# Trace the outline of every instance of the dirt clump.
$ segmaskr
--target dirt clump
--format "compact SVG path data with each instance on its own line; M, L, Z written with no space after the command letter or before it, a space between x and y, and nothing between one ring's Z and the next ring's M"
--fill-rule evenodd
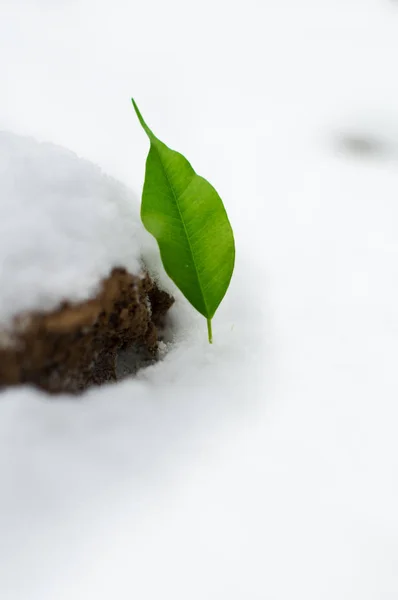
M116 380L116 363L118 353L134 348L135 364L131 364L130 372L136 371L140 365L156 361L159 331L163 324L165 316L173 301L169 295L157 287L147 274L133 275L120 268L113 270L110 276L102 282L102 289L95 298L78 304L64 303L55 311L48 313L33 313L21 315L15 319L11 332L0 332L0 387L21 384L32 384L51 393L68 392L77 393L92 385L97 385Z

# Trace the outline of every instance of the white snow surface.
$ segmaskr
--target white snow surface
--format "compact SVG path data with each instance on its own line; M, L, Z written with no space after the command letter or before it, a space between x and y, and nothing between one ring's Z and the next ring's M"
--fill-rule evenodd
M174 341L163 361L128 380L88 392L81 398L50 398L29 388L10 390L0 395L0 596L9 600L165 599L182 600L392 600L398 597L398 382L396 367L398 359L398 88L396 82L398 3L386 0L247 0L243 5L223 0L148 2L76 0L3 0L0 6L1 74L0 127L73 149L137 192L141 189L148 144L129 103L133 94L147 121L159 138L185 154L199 173L211 180L224 200L236 233L237 265L231 287L214 320L214 346L207 345L205 324L179 295L172 313Z
M0 231L0 325L9 326L13 317L26 311L55 309L63 300L77 301L84 300L95 295L102 279L110 274L113 267L124 267L132 273L140 273L142 226L139 220L137 199L124 186L102 172L100 168L64 149L48 143L39 143L31 138L18 136L9 132L0 132L0 188L1 208Z

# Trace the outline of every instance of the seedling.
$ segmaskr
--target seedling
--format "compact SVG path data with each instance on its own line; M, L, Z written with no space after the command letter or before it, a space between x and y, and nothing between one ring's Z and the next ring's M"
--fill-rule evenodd
M166 272L188 300L207 320L208 338L212 344L212 319L228 288L233 273L235 258L235 248L233 232L221 198L211 184L201 176L197 175L188 160L181 154L169 148L154 135L145 122L133 98L133 105L138 118L150 141L150 148L146 163L146 168L141 207L141 218L145 227L157 240L163 265Z

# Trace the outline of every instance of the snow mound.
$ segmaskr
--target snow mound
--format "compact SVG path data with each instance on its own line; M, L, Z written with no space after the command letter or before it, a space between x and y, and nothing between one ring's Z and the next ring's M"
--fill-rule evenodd
M123 267L136 274L140 268L141 237L143 233L139 218L138 204L133 194L122 184L102 172L100 168L65 149L48 143L40 143L33 139L0 131L0 284L1 288L0 307L0 325L6 327L14 316L24 311L51 310L64 300L82 301L96 294L99 283L115 267Z

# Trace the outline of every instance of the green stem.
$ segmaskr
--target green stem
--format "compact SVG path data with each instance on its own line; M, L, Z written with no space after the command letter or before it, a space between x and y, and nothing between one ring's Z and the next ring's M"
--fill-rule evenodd
M214 343L213 342L212 332L212 328L211 319L207 319L208 338L210 344Z

